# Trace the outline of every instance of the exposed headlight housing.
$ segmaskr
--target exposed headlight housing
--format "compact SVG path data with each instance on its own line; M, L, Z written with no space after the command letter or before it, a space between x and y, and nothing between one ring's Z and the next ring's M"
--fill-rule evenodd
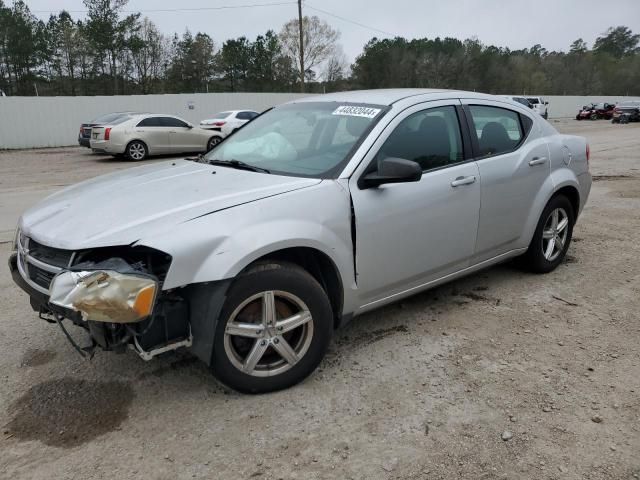
M84 320L117 323L133 323L143 320L152 314L158 289L158 281L148 276L117 272L112 270L94 270L92 271L64 271L54 277L50 286L50 297L49 302L54 305L79 312Z

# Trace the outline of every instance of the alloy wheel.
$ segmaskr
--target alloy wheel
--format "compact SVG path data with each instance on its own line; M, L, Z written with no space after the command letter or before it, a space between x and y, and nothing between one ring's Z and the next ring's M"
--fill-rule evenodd
M234 366L245 374L258 377L267 377L281 374L290 369L302 359L308 350L313 336L313 319L308 307L301 299L288 292L275 290L261 292L248 298L237 307L231 315L226 325L224 336L224 349L227 357Z
M129 157L135 160L143 160L146 154L146 150L143 144L137 142L133 143L129 146L128 153Z
M542 235L542 250L544 257L547 261L552 262L558 258L564 250L568 234L569 218L566 211L562 208L555 208L550 214L545 223Z
M222 141L222 139L218 137L214 137L209 140L208 145L207 151L211 150L216 146Z

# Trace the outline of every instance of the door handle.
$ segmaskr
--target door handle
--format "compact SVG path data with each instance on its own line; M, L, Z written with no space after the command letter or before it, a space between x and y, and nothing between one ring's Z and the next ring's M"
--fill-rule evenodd
M469 176L467 177L458 177L453 181L451 182L451 186L455 188L455 187L472 184L476 181L476 177L474 176Z
M533 159L528 162L530 166L534 166L543 164L547 162L547 157L534 157Z

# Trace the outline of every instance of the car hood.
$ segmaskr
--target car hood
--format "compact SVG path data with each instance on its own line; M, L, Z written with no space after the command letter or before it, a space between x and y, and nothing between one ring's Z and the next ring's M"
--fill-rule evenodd
M131 244L158 233L173 229L181 223L222 210L317 184L322 180L273 175L204 164L183 160L176 160L126 170L95 178L67 188L48 197L26 212L21 219L20 226L24 234L52 247L75 250L102 246Z

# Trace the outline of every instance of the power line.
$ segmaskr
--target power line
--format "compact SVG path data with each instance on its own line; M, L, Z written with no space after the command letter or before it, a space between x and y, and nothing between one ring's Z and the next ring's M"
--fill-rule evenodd
M123 10L124 13L147 13L170 12L206 11L232 9L237 9L257 7L266 7L297 4L297 1L289 1L285 2L263 3L236 5L228 5L213 7L176 8L174 9L157 9L135 10ZM62 10L32 10L32 13L56 13ZM64 10L70 13L87 13L89 10Z
M350 23L366 29L380 33L392 37L396 37L398 35L373 27L364 24L332 13L315 7L311 5L307 2L303 4L308 8L325 14L348 23Z

